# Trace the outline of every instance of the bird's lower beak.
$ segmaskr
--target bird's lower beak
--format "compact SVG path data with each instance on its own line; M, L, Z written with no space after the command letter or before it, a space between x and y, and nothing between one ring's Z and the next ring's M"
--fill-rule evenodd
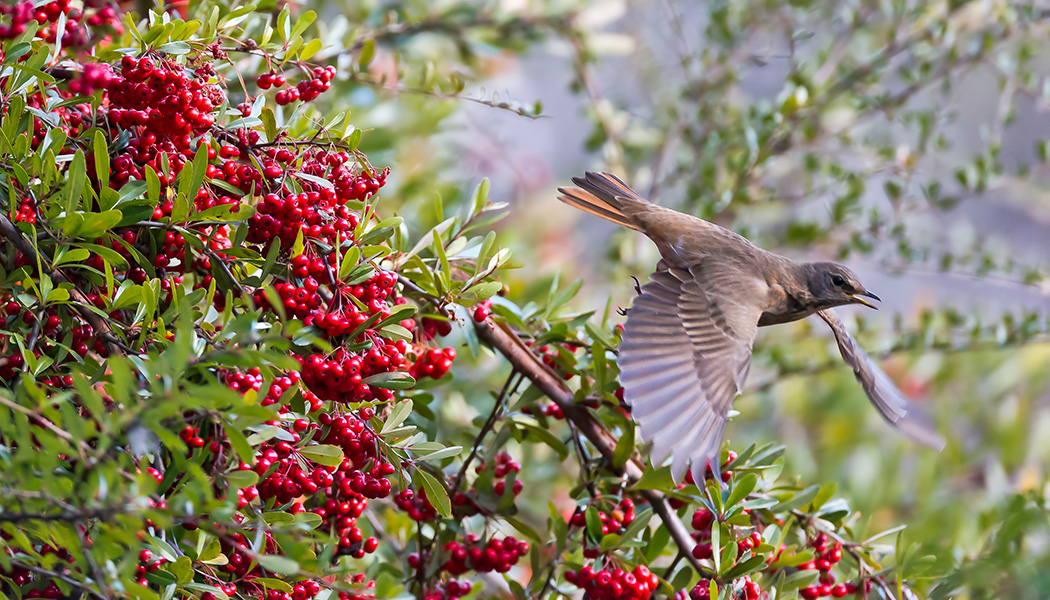
M879 308L864 298L870 298L881 302L881 299L875 294L865 290L851 295L852 299L857 303L859 303L873 309L877 310Z

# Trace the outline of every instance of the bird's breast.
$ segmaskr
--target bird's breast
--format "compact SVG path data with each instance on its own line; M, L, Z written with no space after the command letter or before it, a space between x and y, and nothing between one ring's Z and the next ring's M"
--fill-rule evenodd
M814 313L816 309L810 307L778 282L774 280L769 282L768 301L759 320L758 326L765 326L786 323L802 319Z

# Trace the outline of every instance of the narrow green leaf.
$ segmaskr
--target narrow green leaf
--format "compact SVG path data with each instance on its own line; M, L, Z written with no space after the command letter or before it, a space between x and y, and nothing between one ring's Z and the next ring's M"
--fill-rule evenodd
M735 482L734 486L725 502L725 507L728 509L734 506L739 502L745 499L756 487L758 479L757 475L753 473L748 473Z
M416 469L413 473L413 479L417 485L423 488L430 503L437 510L439 514L446 518L451 517L451 503L444 487L437 479L422 469Z
M301 455L312 461L325 466L336 466L341 464L343 460L343 452L341 448L331 445L315 445L305 447L298 450Z
M270 572L281 575L293 575L299 572L299 564L295 561L280 555L271 554L257 556L257 562L260 567Z

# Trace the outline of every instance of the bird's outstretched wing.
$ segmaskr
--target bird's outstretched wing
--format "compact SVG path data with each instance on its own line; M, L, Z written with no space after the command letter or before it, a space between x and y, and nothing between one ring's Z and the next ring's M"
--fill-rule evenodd
M831 310L824 310L816 312L833 330L841 354L846 363L851 367L873 405L887 422L911 440L938 450L944 447L945 441L937 432L932 420L916 406L907 400L889 378L863 350L848 332L836 313Z
M654 273L629 310L619 354L620 379L624 389L624 400L632 407L632 416L639 425L642 441L653 441L652 459L656 465L673 454L671 469L674 480L679 483L690 467L697 482L702 481L709 462L716 471L727 414L733 400L741 390L749 370L753 341L768 289L765 284L731 262L713 258L707 258L688 269L672 268Z

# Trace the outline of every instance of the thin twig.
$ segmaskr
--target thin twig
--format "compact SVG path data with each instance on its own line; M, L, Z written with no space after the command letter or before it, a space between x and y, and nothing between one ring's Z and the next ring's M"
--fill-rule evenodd
M32 565L16 559L11 559L10 564L15 567L64 582L82 591L87 594L100 600L109 600L107 596L94 589L83 582L63 574L57 572Z
M486 421L477 436L470 453L462 465L454 481L451 489L453 493L458 491L470 464L476 457L484 438L494 426L508 397L513 394L520 383L521 378L516 370L512 369L496 399L493 407ZM517 377L517 382L511 385Z

